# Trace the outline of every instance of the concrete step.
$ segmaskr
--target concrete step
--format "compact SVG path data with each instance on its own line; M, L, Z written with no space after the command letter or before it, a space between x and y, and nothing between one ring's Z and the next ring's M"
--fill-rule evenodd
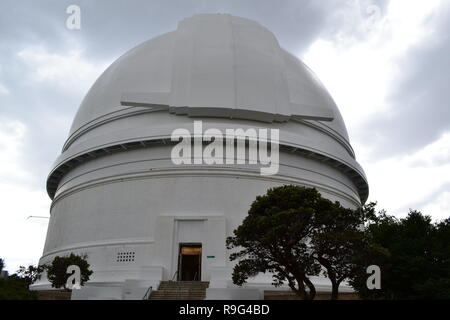
M204 290L207 288L197 288L181 287L159 287L158 290L177 290L181 291L196 290Z
M152 294L151 297L158 296L202 296L205 294L177 294L163 293L159 293L161 294L154 293L156 294Z
M165 297L162 297L158 298L151 298L151 300L195 300L197 301L206 299L203 297L204 298L182 297L171 298Z
M178 293L182 293L186 294L193 293L200 293L205 292L206 289L202 290L171 290L173 289L162 290L158 289L157 291L163 292Z
M161 297L175 297L173 298L180 297L188 297L200 298L206 296L203 294L168 294L162 293L160 294L152 294L151 296L152 298Z
M158 291L154 291L150 294L155 295L204 295L205 293L205 291L201 292L180 292L172 291L156 290Z
M205 296L204 295L200 296L186 295L152 295L150 298L150 300L160 299L175 300L204 300L205 298Z
M161 281L159 288L151 293L150 298L152 300L201 300L205 299L206 294L206 290L209 286L209 282L189 281Z
M181 287L159 287L158 290L176 290L183 291L194 290L192 291L199 290L206 290L207 288L208 287L202 288L197 288Z
M168 284L162 284L158 287L167 287L182 288L186 287L191 288L206 288L209 286L207 285L190 285L184 284L180 285Z
M206 294L204 292L200 293L201 292L195 293L187 293L189 292L184 293L174 292L158 291L154 291L153 293L152 291L152 295L202 295Z
M208 287L209 285L209 283L201 282L161 282L160 285L160 287L164 286L173 287Z
M175 287L161 286L163 287L159 287L158 290L205 290L209 287L203 287L205 288L199 287Z

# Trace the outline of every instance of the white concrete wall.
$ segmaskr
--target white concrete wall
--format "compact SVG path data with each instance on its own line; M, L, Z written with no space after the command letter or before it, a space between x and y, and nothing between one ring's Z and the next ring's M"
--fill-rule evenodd
M328 198L341 201L345 206L354 207L358 206L358 198L352 182L337 170L328 165L285 152L280 155L281 168L279 176L261 177L259 172L244 165L237 168L204 167L200 168L174 168L169 159L164 159L171 147L165 146L123 152L95 159L76 167L63 179L52 206L46 245L41 263L49 261L55 256L71 252L86 253L94 271L92 283L116 283L131 279L141 279L143 268L160 268L160 280L170 280L177 269L178 247L179 242L199 242L203 243L202 268L202 280L211 282L212 287L230 286L230 276L234 263L230 263L224 241L242 221L256 196L264 194L268 188L291 183L316 187ZM133 252L133 261L117 262L118 252ZM186 222L196 222L195 231L186 229Z
M276 39L268 30L249 20L223 15L203 15L185 20L178 25L182 31L169 33L144 43L126 54L110 66L95 83L84 100L74 121L69 138L48 179L48 191L53 200L47 238L41 263L50 262L55 256L71 253L86 253L94 271L91 283L101 285L121 285L127 280L138 279L157 285L158 281L171 279L177 268L178 243L184 241L202 242L204 250L202 261L202 280L211 281L211 288L229 287L232 267L224 241L243 220L252 202L269 188L287 184L315 187L327 198L340 201L345 207L356 208L367 196L367 184L362 167L356 162L340 112L326 90L311 72L296 58L278 47ZM224 131L231 128L278 129L280 134L279 174L261 177L258 165L203 165L175 166L170 159L172 145L166 143L174 129L185 128L193 132L193 120L203 120L203 130L214 128ZM157 99L162 101L147 101L146 106L122 103L124 94ZM110 154L112 148L122 149L126 143L136 143L139 148ZM239 50L221 57L229 43L234 43ZM311 117L311 113L320 113L325 110L335 118ZM129 261L117 261L121 252ZM272 280L259 277L259 281L266 284ZM231 76L226 79L216 76L220 74ZM217 61L226 61L225 65L218 65ZM199 59L193 66L191 58ZM203 118L188 117L202 114ZM43 278L42 287L48 285ZM259 37L250 36L254 31Z

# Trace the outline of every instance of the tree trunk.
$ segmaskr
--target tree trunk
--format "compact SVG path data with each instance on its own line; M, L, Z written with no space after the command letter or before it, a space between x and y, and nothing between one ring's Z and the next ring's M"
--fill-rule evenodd
M306 276L304 280L309 289L310 290L308 295L307 300L314 300L314 299L316 295L316 290L314 285Z
M332 287L331 300L338 300L338 293L339 283L333 281L332 283Z
M298 288L296 287L294 282L289 281L289 287L301 298L306 300L306 293L303 281L301 280L296 279Z

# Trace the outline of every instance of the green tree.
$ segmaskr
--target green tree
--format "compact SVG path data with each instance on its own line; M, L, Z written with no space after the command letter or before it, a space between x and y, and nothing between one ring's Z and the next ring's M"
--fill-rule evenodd
M230 255L230 260L239 260L233 271L232 279L235 284L242 285L249 278L261 273L269 272L273 274L274 285L279 286L286 282L293 291L304 299L314 299L316 291L314 286L308 277L320 274L321 266L313 256L308 244L314 225L314 217L323 199L316 189L294 186L284 186L270 189L265 195L257 197L252 204L247 216L242 223L234 232L234 236L227 238L227 249L236 248L240 250Z
M66 284L67 280L70 275L67 272L68 267L71 265L76 265L80 268L81 274L80 284L82 285L89 280L90 276L93 272L89 268L90 266L85 255L81 256L72 253L68 256L61 257L57 256L55 257L51 264L44 266L47 271L47 275L48 279L52 285L52 287L59 288L63 288L67 291Z
M323 199L317 209L314 221L310 244L314 257L324 268L324 275L329 278L332 284L332 290L331 299L338 299L338 292L340 284L345 280L350 278L360 271L360 267L367 267L369 261L374 259L375 256L382 253L368 243L364 230L364 226L367 220L372 218L372 209L375 204L370 204L358 210L353 210L342 207L339 202L333 202Z
M15 275L16 276L24 281L29 286L39 279L41 275L44 270L44 266L37 266L29 265L28 267L20 266Z
M21 279L17 278L13 275L7 279L0 280L0 300L33 300L37 299L37 292L29 290L27 284Z
M405 219L397 219L381 211L377 217L368 227L366 231L372 245L383 248L389 252L389 258L382 262L381 273L381 280L382 288L378 291L371 291L366 289L364 270L360 271L350 282L362 297L369 298L398 299L450 299L450 232L449 219L437 224L433 224L430 217L417 211L411 210Z
M227 247L241 249L230 256L230 260L239 260L233 271L233 282L241 286L249 278L263 272L272 272L274 279L273 285L278 286L286 281L292 290L305 299L313 299L315 295L315 288L308 276L323 274L330 279L332 286L332 299L337 299L339 286L342 282L358 274L363 266L366 267L375 261L379 261L388 254L384 249L373 245L368 241L364 228L366 222L374 219L374 202L356 210L346 209L338 202L333 202L322 197L316 189L290 185L269 189L266 195L257 197L243 222L234 232L234 236L227 239Z
M15 275L13 275L5 278L0 279L0 300L30 300L37 299L37 293L29 290L28 289L28 285L20 278ZM0 272L2 271L5 265L4 260L0 258Z

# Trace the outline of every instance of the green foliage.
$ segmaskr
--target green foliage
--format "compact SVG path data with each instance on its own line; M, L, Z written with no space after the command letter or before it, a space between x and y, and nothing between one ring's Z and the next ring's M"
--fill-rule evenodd
M386 250L389 254L387 258L377 263L381 269L381 290L371 291L367 290L366 283L367 274L362 268L356 276L351 279L351 283L362 297L366 298L399 299L450 299L450 219L433 225L430 218L417 211L411 211L405 219L397 219L382 212L369 225L366 232L372 246Z
M46 265L45 268L47 271L47 275L48 279L52 285L52 287L58 288L62 288L66 289L66 284L67 280L70 275L67 272L68 267L71 265L76 265L80 267L81 275L80 284L82 285L89 280L90 276L93 272L89 268L90 266L86 259L86 256L79 256L72 253L68 256L62 257L56 256L50 265Z
M37 293L33 291L28 290L28 286L26 282L21 279L17 278L13 275L7 279L0 280L0 300L33 300L37 299Z
M307 299L313 299L316 291L308 276L319 275L323 266L326 274L333 283L334 293L333 298L337 298L337 291L340 283L357 271L356 262L362 260L362 256L368 256L371 252L363 231L362 227L368 215L366 211L358 210L354 211L344 208L338 203L323 198L316 189L295 186L291 185L270 189L266 195L260 196L253 202L247 216L242 223L234 232L234 236L227 239L227 247L231 249L236 248L241 249L230 256L230 260L239 260L233 271L233 282L241 286L250 277L256 276L260 272L272 272L274 279L273 285L278 286L286 282L299 295ZM309 293L304 289L309 288Z
M15 276L16 276L24 281L28 286L30 285L40 278L41 275L45 268L42 266L38 266L36 267L32 265L27 266L29 267L20 266L19 270L16 272Z
M0 258L0 273L3 269L5 264L4 263L4 259Z
M313 259L307 245L307 239L311 232L314 212L321 198L317 190L293 186L283 186L277 188L269 189L266 195L260 196L253 202L247 216L239 227L234 232L234 236L227 238L227 245L228 249L237 248L241 249L230 256L230 260L240 259L233 271L233 282L241 286L249 278L261 272L271 272L274 276L274 285L278 286L286 282L299 295L307 299L314 298L315 288L309 280L307 275L317 275L320 271L320 265ZM309 287L309 295L304 287Z
M310 246L314 257L324 268L324 275L328 277L332 284L332 299L338 299L338 289L341 282L353 276L358 273L361 265L367 266L368 260L372 260L375 254L381 254L381 252L376 251L374 247L370 246L363 228L367 220L371 219L370 210L372 203L365 208L357 210L353 210L342 207L339 202L333 202L323 199L316 213L314 221L314 227L311 234Z

